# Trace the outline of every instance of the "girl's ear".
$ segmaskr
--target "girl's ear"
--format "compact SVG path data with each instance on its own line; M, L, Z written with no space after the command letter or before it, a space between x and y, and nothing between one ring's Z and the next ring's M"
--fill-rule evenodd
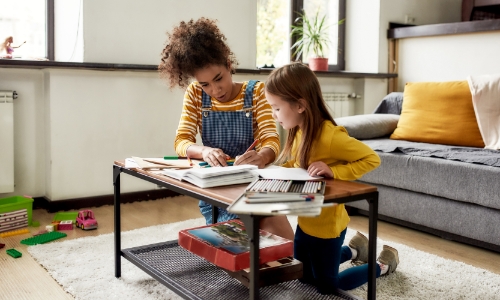
M306 100L301 98L299 99L298 100L298 112L301 113L305 111L307 106L306 104Z

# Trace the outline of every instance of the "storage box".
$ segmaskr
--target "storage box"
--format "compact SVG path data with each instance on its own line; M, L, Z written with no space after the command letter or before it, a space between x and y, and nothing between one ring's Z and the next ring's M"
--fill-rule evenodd
M182 230L179 233L179 237L178 241L179 245L189 251L206 259L212 263L222 268L232 271L237 271L249 268L250 264L249 239L242 222L238 220L232 220L227 222L223 222L211 225ZM278 236L262 230L260 230L260 248L259 263L262 264L293 255L293 241Z
M11 196L13 197L1 198L0 201L0 216L6 216L10 213L17 211L23 210L25 209L27 213L27 226L32 225L32 209L33 199L28 197L20 196Z

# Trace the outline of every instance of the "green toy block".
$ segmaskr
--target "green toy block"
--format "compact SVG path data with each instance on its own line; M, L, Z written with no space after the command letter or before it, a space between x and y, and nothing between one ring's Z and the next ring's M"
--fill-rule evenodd
M21 240L20 244L31 245L43 244L60 238L66 237L68 235L65 233L59 232L53 231L55 232L50 232L35 236L32 237L27 239Z
M8 255L9 255L15 258L18 258L22 256L22 253L14 249L7 249L6 251Z
M57 212L54 216L53 221L60 221L71 220L73 223L74 224L76 223L76 219L78 214L78 211L70 211L66 212Z

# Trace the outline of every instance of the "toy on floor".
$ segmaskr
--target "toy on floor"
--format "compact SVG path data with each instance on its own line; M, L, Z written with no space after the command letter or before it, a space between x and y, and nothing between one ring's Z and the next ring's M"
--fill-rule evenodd
M70 220L74 223L76 222L76 218L78 214L78 211L68 211L66 212L57 212L54 216L53 221L59 221Z
M8 249L7 248L6 253L9 255L15 258L21 257L22 255L22 253L14 249Z
M68 235L65 233L63 233L55 231L54 232L50 232L36 236L26 239L20 241L21 244L30 245L44 244L45 243L61 238L65 237Z
M31 232L27 229L21 229L19 230L10 231L6 232L0 233L0 237L6 238L4 237L6 237L18 235L23 234L29 233Z
M61 220L57 227L57 230L72 230L73 228L73 222L70 220L63 220L62 222Z
M76 219L76 226L79 227L84 230L96 229L98 225L97 221L95 219L94 214L92 210L83 210L78 212L78 215Z

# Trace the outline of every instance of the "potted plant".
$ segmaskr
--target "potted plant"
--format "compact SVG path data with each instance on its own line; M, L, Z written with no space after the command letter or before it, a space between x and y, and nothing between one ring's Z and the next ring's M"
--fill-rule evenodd
M329 36L328 25L326 22L326 15L319 18L319 9L315 16L311 18L304 12L299 14L299 16L291 26L291 36L297 38L296 42L291 46L292 50L295 49L294 55L299 57L305 53L312 55L308 60L311 70L316 71L328 71L328 58L325 57L325 53L328 49L330 41Z

